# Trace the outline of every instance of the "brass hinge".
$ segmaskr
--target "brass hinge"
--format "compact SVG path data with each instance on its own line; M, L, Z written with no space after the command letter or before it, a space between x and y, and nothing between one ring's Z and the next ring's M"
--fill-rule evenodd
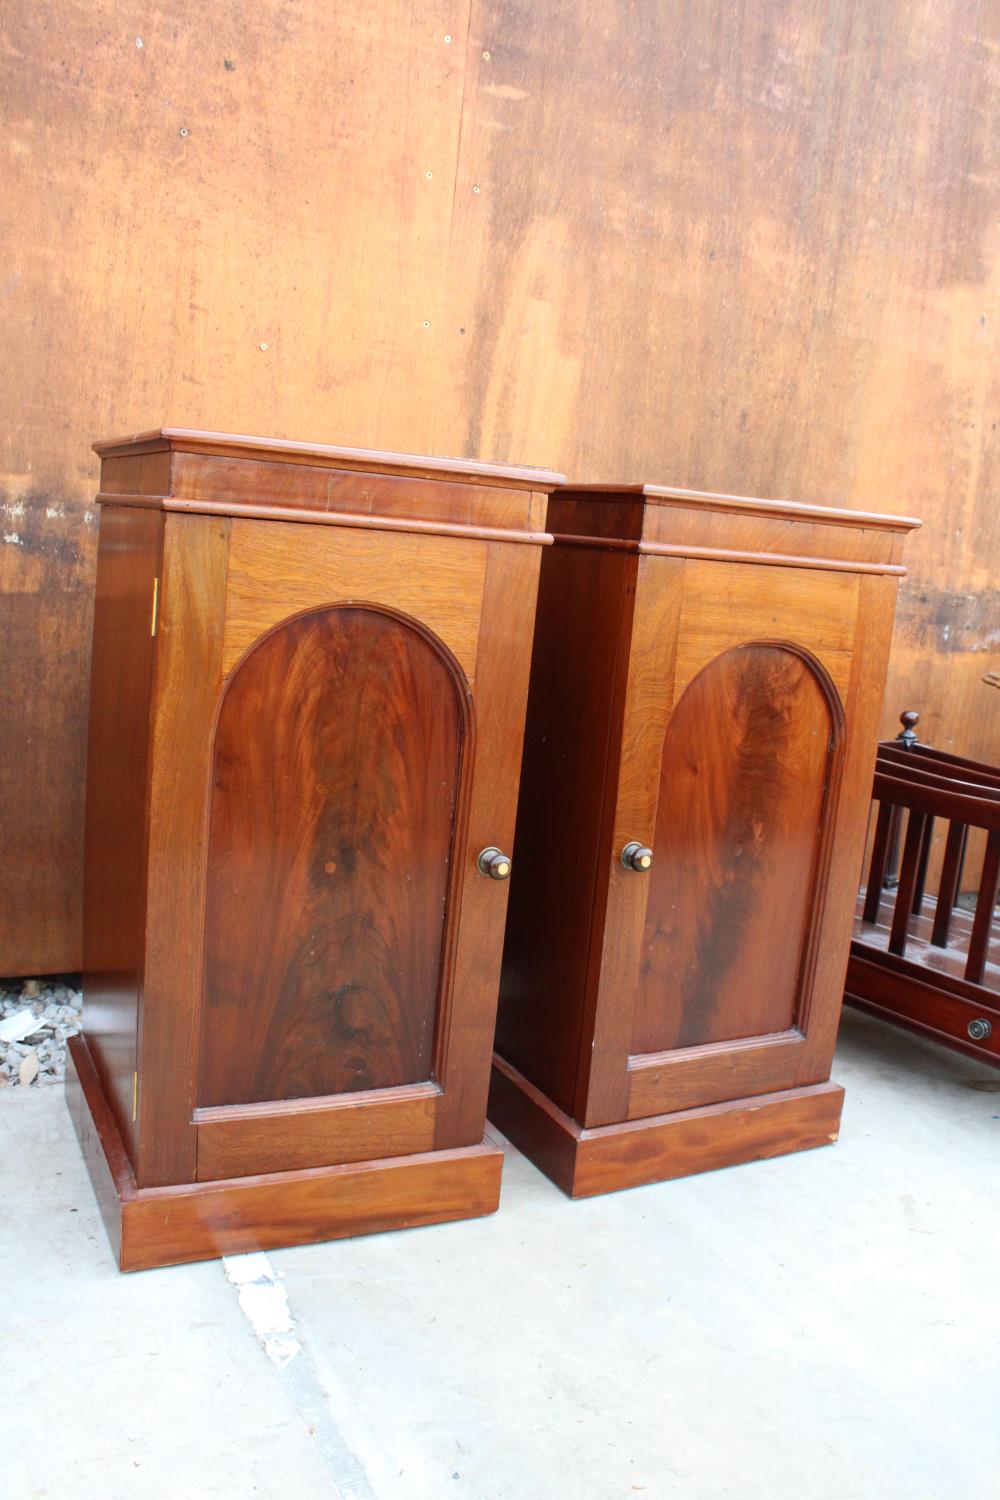
M132 1106L132 1117L133 1123L137 1118L138 1084L138 1073L134 1070L133 1077Z
M159 577L154 577L153 584L151 626L151 636L155 637L157 629Z

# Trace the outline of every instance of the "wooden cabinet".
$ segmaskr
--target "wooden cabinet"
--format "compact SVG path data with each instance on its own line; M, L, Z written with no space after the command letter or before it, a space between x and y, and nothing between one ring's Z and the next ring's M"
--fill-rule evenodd
M537 471L169 430L104 445L87 793L84 1034L72 1044L71 1107L123 1269L486 1213L498 1204L501 1155L483 1136L535 602L547 492L560 477Z
M547 521L556 543L543 557L491 1098L490 1117L569 1193L580 1196L826 1143L837 1137L843 1090L829 1081L864 840L883 685L904 536L917 522L831 509L650 488L564 490L551 496Z

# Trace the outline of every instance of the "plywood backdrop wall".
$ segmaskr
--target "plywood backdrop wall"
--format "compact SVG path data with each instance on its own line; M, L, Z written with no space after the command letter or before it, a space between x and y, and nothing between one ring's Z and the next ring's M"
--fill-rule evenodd
M503 0L199 1L11 0L0 55L4 128L0 548L2 663L0 710L0 974L65 969L79 964L81 827L90 596L96 537L94 438L163 423L550 465L583 480L608 476L915 513L925 518L901 601L885 727L903 707L921 707L928 738L982 758L1000 755L1000 696L978 680L1000 652L996 335L1000 240L996 115L1000 22L997 4L960 0Z

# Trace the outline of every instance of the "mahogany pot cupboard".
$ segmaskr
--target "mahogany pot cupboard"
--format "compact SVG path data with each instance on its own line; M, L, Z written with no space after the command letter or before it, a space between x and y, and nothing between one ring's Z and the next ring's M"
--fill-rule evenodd
M872 771L904 535L918 522L857 512L648 487L569 487L552 495L546 516L555 541L542 561L489 1117L570 1195L582 1196L818 1145L837 1139L843 1090L829 1080L870 800Z
M502 1156L484 1130L537 584L547 493L561 476L539 471L168 429L95 446L103 462L87 787L84 1032L72 1042L68 1099L120 1267L130 1269L488 1213L497 1207Z

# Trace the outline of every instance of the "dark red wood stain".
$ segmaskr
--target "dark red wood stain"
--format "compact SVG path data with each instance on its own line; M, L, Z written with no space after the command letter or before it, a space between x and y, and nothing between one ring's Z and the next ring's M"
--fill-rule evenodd
M802 964L812 907L833 727L830 709L817 676L802 655L772 644L756 644L726 652L703 670L686 689L668 727L661 772L653 865L642 953L633 1053L647 1053L785 1030L795 1022Z
M203 1106L316 1096L416 1082L430 1077L465 726L457 669L420 629L391 612L354 604L310 613L281 625L249 653L235 672L222 705L216 737L208 864L204 1001L198 1102Z

